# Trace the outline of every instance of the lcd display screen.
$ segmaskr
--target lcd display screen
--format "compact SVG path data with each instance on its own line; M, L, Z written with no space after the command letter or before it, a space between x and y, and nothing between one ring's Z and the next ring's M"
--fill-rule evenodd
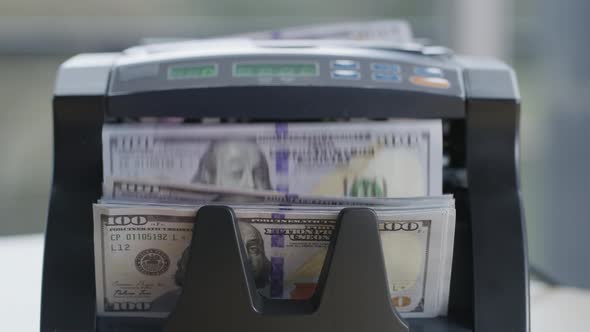
M239 77L310 77L317 76L319 72L317 63L236 63L234 66L234 76Z
M167 76L169 80L188 79L196 79L213 77L217 76L218 72L216 64L204 64L202 65L185 65L173 66L168 68L168 76Z

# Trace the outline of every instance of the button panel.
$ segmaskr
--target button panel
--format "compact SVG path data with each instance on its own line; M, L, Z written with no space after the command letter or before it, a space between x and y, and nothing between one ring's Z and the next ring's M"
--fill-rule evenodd
M401 68L400 64L380 62L370 64L371 73L371 77L373 81L384 83L399 83L402 81Z
M118 72L133 66L126 66L115 73L110 93L117 94L151 90L197 88L236 86L282 86L353 87L421 91L449 95L462 95L461 77L455 67L438 62L424 60L419 63L413 63L406 59L358 57L345 55L339 56L320 56L316 54L307 56L295 54L288 57L271 55L263 58L258 56L238 56L231 58L204 59L203 61L180 61L159 65L159 70L152 72L151 76L130 77ZM236 65L239 65L244 74L236 75ZM176 68L171 74L169 68Z

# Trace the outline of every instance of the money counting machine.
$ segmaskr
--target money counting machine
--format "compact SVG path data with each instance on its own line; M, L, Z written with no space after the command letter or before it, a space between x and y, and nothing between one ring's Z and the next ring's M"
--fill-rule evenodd
M390 331L458 332L463 331L486 332L529 331L527 257L516 167L519 109L519 95L513 70L498 61L458 56L443 48L348 41L273 41L225 40L146 45L115 53L77 55L63 64L58 73L54 102L54 172L46 233L41 320L41 331L237 331L299 331L303 329L335 332ZM252 283L238 247L231 209L213 205L199 210L190 261L206 262L214 283L203 284L204 276L194 271L195 263L190 263L187 281L175 310L165 322L118 323L96 315L92 220L92 204L101 197L102 168L101 129L103 123L143 118L183 118L195 122L210 118L233 122L345 121L360 118L374 120L393 118L443 119L444 128L444 192L454 194L458 208L448 316L429 319L401 319L386 296L383 259L374 225L367 227L375 217L369 209L345 209L340 216L339 227L320 278L319 289L310 306L261 299L252 289ZM359 260L373 261L371 272L356 268ZM203 256L199 248L220 248Z

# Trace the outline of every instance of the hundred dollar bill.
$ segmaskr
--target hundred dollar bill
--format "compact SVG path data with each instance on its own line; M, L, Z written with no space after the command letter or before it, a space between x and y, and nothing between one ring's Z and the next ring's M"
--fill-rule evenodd
M197 183L239 189L268 190L301 194L362 197L409 197L442 195L442 128L440 120L397 120L380 122L246 124L202 125L168 125L158 124L106 125L103 129L103 170L105 178L139 178L188 184Z
M359 22L346 22L327 24L323 24L300 26L270 31L253 32L228 36L224 38L274 39L285 39L289 40L298 39L326 39L349 40L377 40L400 43L408 43L413 42L413 38L411 28L407 21L400 20L383 20L379 21Z
M104 316L131 317L166 317L173 309L182 287L196 208L99 205L95 205L95 254L98 314ZM260 207L253 209L234 207L239 223L240 231L257 287L263 296L284 299L307 299L313 294L325 257L337 216L337 211L294 210ZM454 228L454 209L435 209L418 211L377 211L388 281L393 303L404 317L434 317L445 313L447 299L440 299L445 292L441 280L449 267L445 265L452 256L452 244L446 236L449 228Z
M216 186L200 184L186 184L135 178L129 179L108 177L103 184L103 197L102 202L115 202L126 201L146 203L159 203L192 205L210 202L239 204L250 203L269 205L306 205L308 210L310 205L323 209L328 206L385 206L389 209L396 207L407 209L411 207L439 207L443 206L454 207L454 200L449 196L431 196L411 198L383 198L330 196L320 195L305 195L285 193L273 191L224 188Z
M177 51L188 48L197 48L213 43L227 43L234 48L239 41L249 40L259 40L263 45L265 40L287 40L290 44L295 39L303 41L297 44L306 45L305 41L316 40L329 40L333 42L351 41L380 42L380 43L368 43L364 46L379 46L388 48L394 45L401 45L416 44L414 40L410 25L404 20L381 20L379 21L355 22L344 22L325 24L308 25L291 27L276 30L251 32L221 36L205 39L151 38L144 39L145 45L132 47L125 50L125 54L134 54L138 55L160 53Z

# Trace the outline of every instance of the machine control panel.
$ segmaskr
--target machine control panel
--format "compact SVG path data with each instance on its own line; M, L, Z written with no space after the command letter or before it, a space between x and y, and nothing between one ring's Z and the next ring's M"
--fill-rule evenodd
M459 69L441 61L440 65L433 65L367 57L280 55L258 55L253 56L211 57L181 61L177 60L166 62L153 62L142 64L127 64L114 67L114 72L111 78L109 93L115 95L141 92L180 89L239 86L288 86L349 87L372 88L417 91L463 97L463 89Z

